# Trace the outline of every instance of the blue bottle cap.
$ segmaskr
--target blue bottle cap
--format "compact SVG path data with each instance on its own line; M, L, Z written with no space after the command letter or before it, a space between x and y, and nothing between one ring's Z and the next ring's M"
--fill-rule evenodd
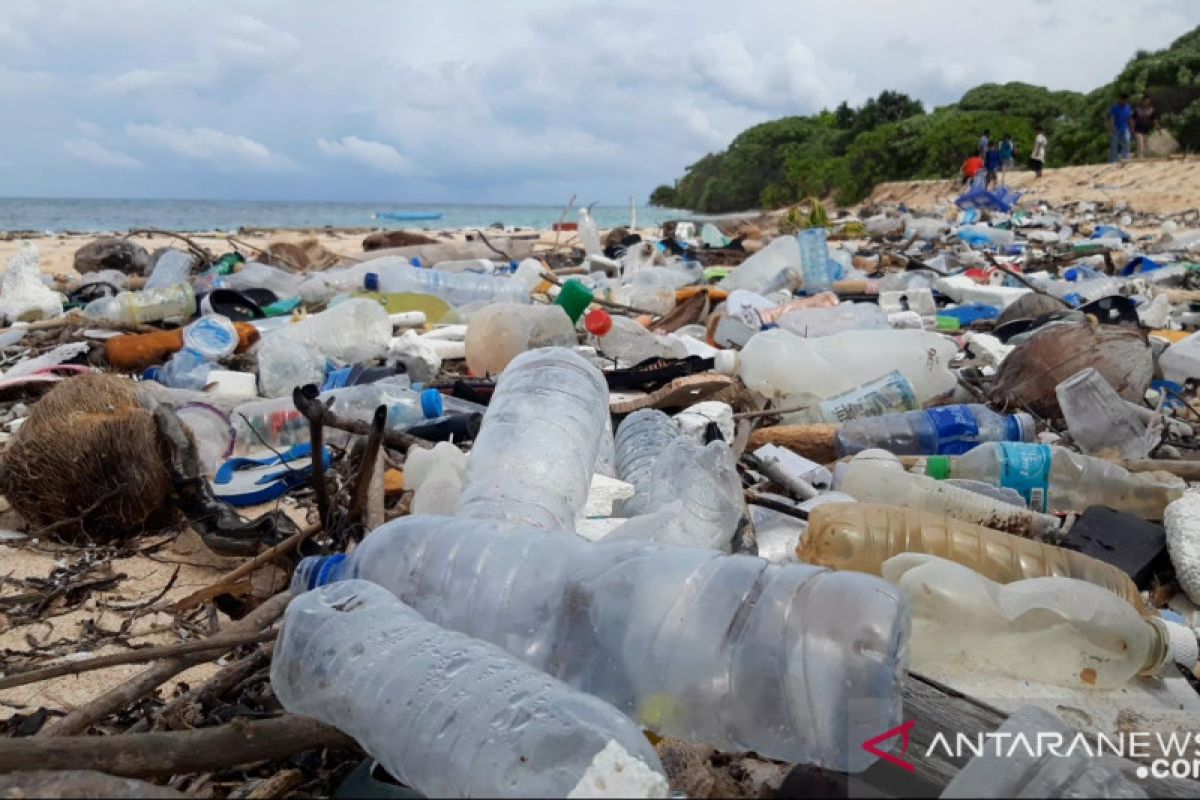
M154 367L150 367L145 370L142 376L144 380L155 381L159 381L159 376L160 368L156 366Z
M422 391L420 397L422 411L426 418L431 419L437 418L443 415L444 411L444 402L441 393L437 389L429 388Z
M414 267L419 268L423 268L420 260L418 256L414 256L410 258L410 264Z
M368 291L374 292L379 291L379 277L377 273L370 272L365 274L364 279L364 288Z
M296 568L293 577L291 587L294 594L313 589L334 582L336 569L346 560L346 554L335 554L328 556L315 556L302 559Z

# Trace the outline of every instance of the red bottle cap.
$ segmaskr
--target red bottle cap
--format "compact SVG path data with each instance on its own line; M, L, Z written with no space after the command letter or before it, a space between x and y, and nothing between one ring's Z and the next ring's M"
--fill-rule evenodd
M594 309L585 316L585 327L587 331L595 336L600 337L604 336L611 330L613 323L611 316L602 309Z

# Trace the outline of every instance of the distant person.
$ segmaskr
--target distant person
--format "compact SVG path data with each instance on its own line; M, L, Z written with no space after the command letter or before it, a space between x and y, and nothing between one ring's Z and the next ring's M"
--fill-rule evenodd
M1147 158L1148 148L1148 137L1156 128L1158 123L1156 111L1149 96L1144 96L1134 113L1133 128L1137 144L1137 158L1142 159Z
M980 157L986 159L986 155L990 141L990 131L986 129L983 133L979 142L979 151Z
M1001 157L999 148L996 142L989 142L984 161L986 170L986 184L989 189L996 184L1003 164Z
M1045 162L1048 140L1042 127L1038 126L1036 129L1036 134L1031 157L1030 164L1037 178L1042 177Z
M1128 95L1122 93L1111 108L1108 115L1108 124L1110 135L1110 163L1116 163L1119 156L1121 161L1130 159L1130 151L1134 111L1128 100Z
M1015 167L1016 146L1012 139L1007 133L1003 135L999 148L1001 163L1001 173L1004 177L1007 172Z
M984 159L978 155L973 155L964 162L961 170L962 174L962 185L970 185L985 168Z

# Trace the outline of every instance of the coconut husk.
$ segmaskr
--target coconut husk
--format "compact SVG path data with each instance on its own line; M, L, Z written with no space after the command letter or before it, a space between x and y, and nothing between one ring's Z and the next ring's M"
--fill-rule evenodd
M1040 329L1002 361L991 390L991 400L1006 406L1027 409L1044 418L1060 419L1061 412L1055 391L1058 384L1089 367L1095 367L1124 399L1140 403L1153 376L1153 356L1145 336L1136 328L1114 325L1101 325L1090 320L1067 323L1052 323Z
M152 413L139 406L134 382L121 376L93 374L67 379L41 398L15 436L0 467L0 490L29 524L39 528L59 524L56 533L68 537L82 532L93 538L117 538L134 534L153 520L164 519L172 512L165 503L172 484ZM68 520L77 520L69 525L60 524Z
M295 242L289 241L277 241L269 243L260 259L269 265L293 272L303 272L324 270L338 263L342 259L338 255L328 250L315 238L309 237Z

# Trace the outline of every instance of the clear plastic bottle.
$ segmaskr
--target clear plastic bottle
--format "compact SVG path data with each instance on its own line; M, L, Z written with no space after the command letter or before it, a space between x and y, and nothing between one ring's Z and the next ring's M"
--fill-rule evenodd
M183 283L190 282L190 276L195 259L194 255L170 248L160 254L144 286L145 290L165 288Z
M996 732L996 748L991 746L976 755L953 777L940 796L943 800L965 798L1147 798L1146 792L1123 773L1119 761L1112 757L1095 757L1083 748L1076 749L1070 744L1079 733L1044 709L1034 706L1023 706L1011 715ZM1040 748L1039 742L1062 742L1063 746ZM1029 742L1027 748L1017 742Z
M767 757L852 772L862 771L876 759L859 744L901 722L901 688L906 668L907 604L899 591L873 576L796 564L776 566L756 557L633 542L589 542L578 536L509 527L470 519L408 516L378 527L351 555L304 559L293 576L295 589L358 577L384 586L436 624L491 641L573 687L596 695L660 734L702 742L721 750L754 750Z
M888 317L878 306L872 303L843 303L831 308L808 308L789 311L779 318L778 325L800 337L809 338L822 337L851 330L878 329L886 329L890 327Z
M1023 413L1007 416L992 411L984 404L952 405L852 420L845 423L837 432L837 450L839 457L877 448L887 450L897 455L957 455L967 452L984 441L1033 441L1036 435L1036 423L1031 415Z
M1061 577L1030 578L1000 585L965 566L927 554L904 553L888 559L882 566L883 577L907 592L911 602L912 626L911 648L914 669L935 664L943 668L960 668L1082 689L1116 689L1138 675L1160 676L1175 659L1195 661L1196 637L1189 628L1154 617L1143 617L1128 603L1107 590L1087 582Z
M322 383L326 371L327 359L322 353L310 346L297 342L283 340L278 342L263 342L257 351L258 389L266 397L290 398L295 387Z
M269 290L282 299L298 296L300 286L304 280L303 276L292 273L257 262L248 262L238 271L223 278L226 288L237 290L260 288Z
M356 266L363 276L363 287L385 293L422 293L436 296L457 307L478 303L506 302L527 304L532 302L527 284L507 276L480 275L471 273L454 273L414 267L403 258L380 258Z
M1166 505L1181 496L1187 485L1182 479L1160 473L1131 473L1112 462L1073 452L1058 446L1013 442L981 444L958 458L931 457L926 464L926 475L937 478L963 478L1015 489L1034 510L1052 513L1083 510L1093 505L1103 505L1152 520L1160 520Z
M623 316L612 316L602 309L595 309L585 316L585 328L596 338L598 350L606 356L630 364L636 364L651 358L686 358L687 348L675 337L654 334L634 320Z
M140 324L178 318L190 319L197 311L196 301L191 285L185 282L163 288L134 292L122 292L113 297L98 298L87 305L84 310L85 316L130 324Z
M830 288L833 283L827 241L827 232L825 228L818 227L802 230L798 235L801 264L804 280L803 286L806 293L813 294Z
M658 409L640 409L627 416L617 428L615 440L617 478L634 486L635 494L623 502L619 510L622 515L631 517L646 513L649 509L655 462L668 445L681 435L678 425L671 417Z
M824 504L809 511L808 528L795 552L800 561L839 570L850 570L880 575L883 563L900 552L928 553L966 566L999 583L1009 583L1027 578L1057 576L1086 581L1110 590L1144 614L1146 607L1134 582L1123 570L1081 553L963 521L941 514L896 506L862 503Z
M580 208L578 226L579 238L586 256L597 256L603 254L603 249L599 237L599 229L597 224L587 208Z
M364 298L348 299L317 314L264 335L261 346L263 350L287 343L303 345L339 363L346 364L372 360L386 355L392 338L392 325L386 310L376 301Z
M543 348L522 353L502 372L470 454L458 512L460 516L494 520L557 531L573 531L587 497L608 413L608 387L601 372L573 351L560 348Z
M467 273L491 275L497 271L497 265L489 259L483 258L473 259L440 261L432 265L431 269L449 273Z
M850 495L863 502L889 504L947 514L962 520L1023 535L1053 537L1059 535L1059 524L1057 518L1033 511L944 482L906 472L896 456L884 450L865 450L847 463L839 463L834 472L834 488Z
M162 367L149 369L147 377L166 386L197 391L201 390L207 385L212 363L204 354L190 347L184 347L172 355Z
M1148 457L1152 444L1145 425L1097 369L1088 367L1056 386L1056 395L1072 440L1085 453L1100 457L1113 457L1127 459L1140 459Z
M786 422L822 422L820 402L899 370L912 385L917 402L922 405L953 390L958 383L948 364L959 350L952 340L931 332L900 330L849 331L815 339L806 339L779 328L754 334L738 356L738 371L746 386L773 401L777 407L807 406L804 411L786 415Z
M801 259L799 240L793 236L781 236L771 242L765 247L749 257L720 282L720 287L727 291L741 289L761 293L802 280Z
M240 405L233 409L230 418L234 433L233 455L240 456L270 449L281 451L310 440L309 422L295 407L291 396L264 400L258 400Z
M567 797L587 784L585 776L604 760L598 756L615 745L628 761L627 768L648 778L648 790L636 796L667 797L668 783L652 745L626 716L602 701L561 683L491 644L436 626L379 586L363 581L346 581L293 598L285 614L271 668L271 686L285 709L333 725L351 735L397 779L430 797ZM585 796L623 796L619 785L607 792Z
M477 376L497 376L519 353L542 347L574 347L578 341L573 322L560 305L525 305L504 302L490 304L473 314L469 322L466 339L466 359L470 374Z

